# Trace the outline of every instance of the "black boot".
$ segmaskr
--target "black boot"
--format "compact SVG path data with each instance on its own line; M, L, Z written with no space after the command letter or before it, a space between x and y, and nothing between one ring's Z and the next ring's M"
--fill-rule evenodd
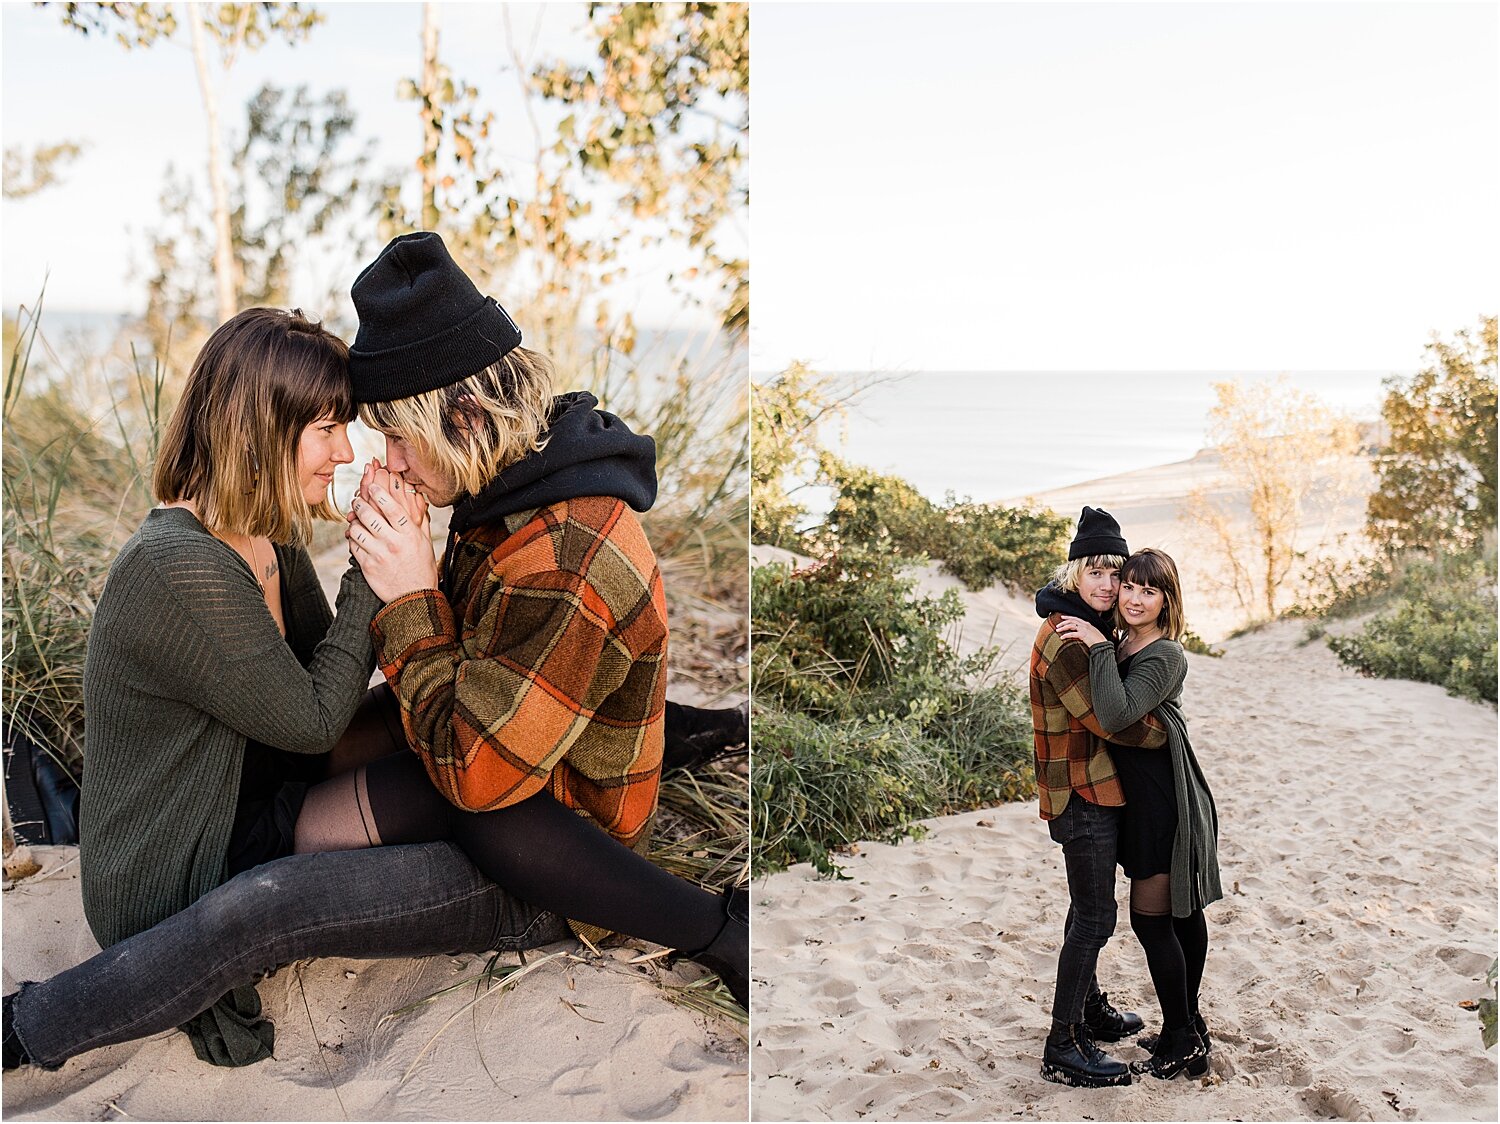
M1130 1069L1123 1063L1105 1054L1093 1041L1085 1024L1055 1024L1045 1043L1041 1074L1045 1079L1067 1085L1081 1087L1099 1087L1131 1084Z
M719 757L744 750L748 743L749 729L748 704L733 708L716 709L692 707L667 700L665 704L663 774L678 768L692 770Z
M1212 1043L1203 1016L1195 1011L1192 1016L1192 1025L1202 1041L1206 1057L1212 1053ZM1137 1039L1137 1044L1148 1051L1155 1052L1159 1039L1159 1034L1144 1035ZM1193 1073L1194 1076L1200 1076L1200 1073Z
M1131 1063L1132 1071L1168 1080L1184 1072L1198 1078L1208 1072L1207 1049L1192 1022L1185 1026L1177 1028L1164 1028L1156 1041L1150 1060Z
M698 952L683 952L686 957L716 973L738 1003L749 1013L749 896L746 887L734 887L724 891L723 902L726 919L720 931L710 944Z
M1086 998L1084 1010L1084 1022L1095 1042L1113 1042L1139 1033L1144 1027L1143 1021L1139 1015L1133 1012L1120 1012L1108 1002L1107 992L1095 991Z

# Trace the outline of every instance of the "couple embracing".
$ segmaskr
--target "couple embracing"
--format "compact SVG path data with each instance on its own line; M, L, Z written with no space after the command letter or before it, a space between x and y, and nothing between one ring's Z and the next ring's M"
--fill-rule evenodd
M1117 521L1105 511L1084 507L1067 561L1036 597L1037 614L1047 618L1038 631L1029 664L1039 808L1054 841L1062 846L1070 901L1059 958L1051 1028L1044 1047L1042 1076L1060 1083L1088 1087L1131 1084L1132 1072L1163 1078L1207 1074L1210 1039L1198 1002L1208 942L1203 908L1222 897L1217 858L1218 813L1190 744L1180 696L1188 665L1180 641L1185 629L1179 578L1171 557L1150 547L1131 555ZM1118 863L1130 880L1130 924L1143 949L1164 1020L1159 1035L1139 1039L1151 1058L1126 1066L1096 1045L1134 1035L1144 1028L1139 1015L1115 1010L1096 981L1096 957L1116 927L1115 868Z
M352 285L360 329L352 347L295 311L247 309L217 328L199 352L161 444L152 487L159 502L115 560L92 622L84 678L88 763L80 812L81 877L86 917L104 952L48 980L24 983L3 1001L4 1066L56 1067L83 1051L182 1026L202 1060L240 1066L270 1056L275 1040L252 985L279 966L311 956L383 957L530 949L594 928L670 945L719 974L739 1003L748 1006L748 909L743 889L714 896L647 859L665 747L675 742L700 756L725 714L672 706L665 698L668 629L661 573L637 518L656 499L655 444L598 409L588 393L555 394L550 362L524 347L513 319L462 272L435 233L395 238ZM345 427L356 415L386 437L386 464L370 463L346 517L328 499L335 467L354 461ZM332 613L306 550L314 518L344 521L351 557ZM439 565L429 535L428 504L452 507L447 548ZM377 664L386 682L365 691Z

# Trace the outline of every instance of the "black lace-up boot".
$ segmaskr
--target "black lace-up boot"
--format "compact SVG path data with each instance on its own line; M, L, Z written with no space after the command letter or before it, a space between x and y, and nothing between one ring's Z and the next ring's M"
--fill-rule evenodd
M1095 1042L1112 1042L1138 1034L1144 1027L1143 1019L1135 1012L1120 1012L1109 1003L1107 993L1096 990L1085 999L1084 1022Z
M1146 1061L1132 1063L1131 1068L1134 1072L1169 1080L1184 1072L1194 1077L1206 1075L1208 1068L1207 1049L1192 1022L1185 1026L1177 1028L1164 1028L1157 1039L1151 1057Z
M1045 1043L1041 1074L1047 1080L1078 1087L1103 1087L1131 1084L1130 1067L1104 1053L1093 1041L1085 1024L1055 1024Z
M1200 1013L1194 1012L1192 1016L1192 1025L1202 1041L1206 1057L1212 1054L1212 1042L1203 1017ZM1143 1035L1137 1039L1137 1044L1148 1051L1155 1052L1159 1039L1159 1034ZM1199 1073L1193 1073L1194 1076L1199 1076Z

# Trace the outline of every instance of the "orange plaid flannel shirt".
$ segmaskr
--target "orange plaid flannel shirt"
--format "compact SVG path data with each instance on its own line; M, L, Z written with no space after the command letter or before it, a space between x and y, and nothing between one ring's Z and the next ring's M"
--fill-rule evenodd
M504 526L476 527L451 545L453 602L439 590L418 590L389 603L370 625L380 665L399 701L407 738L437 788L456 806L479 812L516 803L545 788L564 805L583 812L625 845L644 851L656 808L662 753L668 628L663 587L656 560L634 513L619 499L589 496L506 517Z
M1094 716L1088 681L1089 647L1077 638L1064 639L1053 628L1062 616L1054 613L1042 624L1035 639L1030 662L1030 696L1033 722L1036 778L1042 819L1051 819L1062 813L1073 793L1101 806L1122 806L1126 800L1105 740L1148 749L1166 745L1166 727L1150 714L1122 731L1106 731Z

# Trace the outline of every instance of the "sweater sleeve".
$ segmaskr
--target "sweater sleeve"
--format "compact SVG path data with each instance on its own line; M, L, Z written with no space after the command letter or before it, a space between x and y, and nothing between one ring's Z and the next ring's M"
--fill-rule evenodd
M389 603L371 623L380 664L399 699L409 744L421 758L435 786L453 805L480 812L517 803L541 790L553 770L593 717L587 700L602 698L620 683L599 681L617 667L621 682L629 663L602 659L606 648L616 643L607 606L585 576L554 568L502 581L492 576L475 596L485 598L476 623L460 632L452 607L440 590L419 590Z
M318 753L331 750L360 704L374 664L368 628L379 601L354 563L344 575L337 600L337 614L314 649L305 668L280 633L248 568L234 565L217 543L179 540L152 555L151 562L161 588L155 621L139 623L136 639L163 675L168 694L194 705L248 738L291 752Z
M1089 678L1095 714L1106 729L1124 729L1143 718L1178 691L1183 669L1181 650L1169 641L1159 641L1137 655L1131 663L1129 674L1121 680L1113 646L1106 644L1096 644L1089 648Z
M1146 748L1157 748L1167 744L1166 727L1150 713L1113 731L1098 713L1094 692L1095 685L1091 680L1091 653L1079 639L1060 639L1055 649L1048 643L1050 661L1045 674L1048 681L1069 714L1097 736L1121 744Z

